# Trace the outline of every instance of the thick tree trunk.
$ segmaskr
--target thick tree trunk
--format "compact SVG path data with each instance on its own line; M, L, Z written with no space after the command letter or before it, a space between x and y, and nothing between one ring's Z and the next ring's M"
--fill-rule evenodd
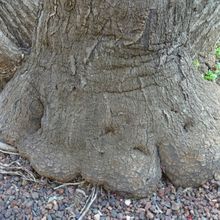
M20 66L26 55L30 54L32 37L33 30L36 25L36 20L39 0L29 0L31 1L19 0L14 1L12 0L0 0L0 92L5 85L5 84L14 74L19 66Z
M218 0L208 1L154 1L101 1L47 0L44 4L38 20L38 25L34 36L32 53L29 61L3 91L0 96L0 136L3 141L16 145L22 155L26 156L39 173L63 181L67 181L80 174L87 180L94 183L103 184L111 189L143 196L155 189L157 183L161 177L161 169L177 185L188 186L197 185L211 177L220 169L220 121L220 99L220 90L216 84L204 81L199 73L192 68L192 58L198 48L207 49L202 38L195 39L195 33L201 29L203 22L210 19L213 27L205 26L201 34L211 36L213 41L206 45L212 47L219 38L219 22L218 18L219 8ZM199 16L201 10L210 11L204 16ZM197 9L201 4L204 9Z

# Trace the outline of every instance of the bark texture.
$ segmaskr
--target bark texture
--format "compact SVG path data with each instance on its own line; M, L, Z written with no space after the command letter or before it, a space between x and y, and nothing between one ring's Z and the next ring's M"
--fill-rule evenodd
M220 131L220 91L217 85L203 80L200 73L191 68L192 59L200 48L205 51L219 39L219 20L218 16L220 8L218 0L206 1L177 1L167 0L163 1L95 0L91 1L57 0L49 0L44 3L38 18L38 24L34 35L32 52L29 60L8 84L0 95L0 136L3 141L16 145L22 155L26 156L39 173L62 181L69 181L79 174L89 181L100 184L117 191L131 193L138 196L143 196L153 191L161 177L162 170L176 185L188 186L197 185L211 177L220 169ZM207 44L203 40L207 36L213 40ZM196 31L200 33L202 37L196 35ZM211 26L207 25L207 20Z
M28 1L24 0L12 1L14 0L0 0L0 91L2 90L6 83L14 74L19 66L20 66L26 55L30 54L31 50L32 33L36 24L36 20L39 0Z

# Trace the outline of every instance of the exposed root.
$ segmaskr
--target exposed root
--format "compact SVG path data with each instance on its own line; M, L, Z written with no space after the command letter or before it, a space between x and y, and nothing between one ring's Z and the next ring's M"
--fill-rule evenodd
M81 182L69 183L65 183L54 188L54 190L67 186L75 186L80 185L85 183L85 181L79 181Z
M28 181L37 182L38 182L32 172L25 168L21 166L21 165L18 161L14 161L8 164L4 164L0 162L0 172L1 174L12 175L21 176L23 180L24 179Z
M86 202L80 213L80 218L79 216L78 220L83 220L86 214L89 210L94 201L96 200L98 192L98 187L96 186L92 188L92 192L86 201Z
M77 191L85 197L87 197L87 199L84 206L81 210L80 212L80 216L76 219L81 220L83 220L86 214L89 210L95 200L96 200L98 192L98 187L96 186L92 188L92 191L90 195L88 197L83 190L77 189ZM70 219L74 219L75 215L72 211L72 215L68 218ZM73 205L74 207L74 204Z
M10 145L6 144L2 142L0 142L0 152L7 154L10 154L19 155L18 150L14 147Z

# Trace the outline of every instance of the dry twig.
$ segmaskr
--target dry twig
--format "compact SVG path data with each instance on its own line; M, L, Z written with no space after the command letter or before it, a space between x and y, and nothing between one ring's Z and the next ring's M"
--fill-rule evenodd
M14 161L8 164L5 164L0 162L0 172L1 174L12 175L21 176L23 180L24 179L28 181L37 182L38 182L32 172L27 169L20 164L19 161Z
M69 183L65 183L54 188L54 190L67 186L75 186L80 185L86 182L84 181L79 181L81 182Z
M80 213L80 218L79 216L78 220L83 220L86 214L89 210L94 201L96 200L98 192L98 187L96 186L92 188L92 192L88 198L85 204Z
M16 148L10 145L6 144L2 142L0 142L0 152L8 154L20 155L19 154Z

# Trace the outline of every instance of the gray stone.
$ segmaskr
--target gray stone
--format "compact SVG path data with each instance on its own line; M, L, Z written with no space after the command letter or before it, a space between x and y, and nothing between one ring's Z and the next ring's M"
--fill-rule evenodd
M147 212L147 218L150 219L154 219L154 214L152 212L148 211Z
M112 210L111 212L111 216L114 218L118 217L117 216L117 211L116 210Z
M122 213L118 213L117 215L117 219L121 220L122 218L123 220L123 214Z
M31 208L34 202L35 201L31 200L26 203L26 207Z
M177 203L173 201L172 204L171 209L175 211L178 211L180 209L181 205L180 203Z
M39 194L36 192L32 192L31 195L33 199L38 199L39 198Z
M91 210L93 211L92 212L95 214L99 213L97 212L99 211L95 208Z
M53 220L53 219L50 214L49 216L48 214L47 219L48 220Z
M139 217L140 220L145 220L146 219L145 212L140 212Z
M4 218L9 218L12 214L12 209L7 209L7 210L4 215L6 217Z

